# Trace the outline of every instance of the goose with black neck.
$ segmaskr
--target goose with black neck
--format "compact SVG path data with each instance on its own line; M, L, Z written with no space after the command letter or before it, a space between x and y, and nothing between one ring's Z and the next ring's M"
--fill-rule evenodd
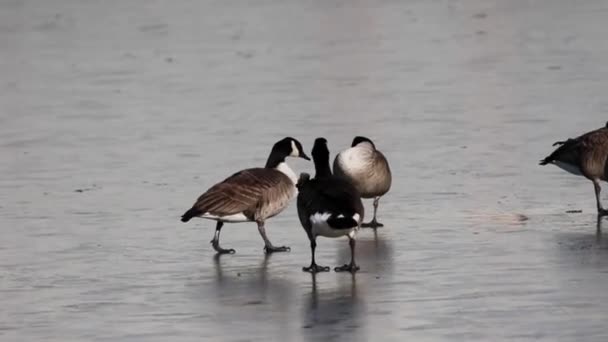
M608 216L608 210L603 207L600 199L601 187L600 185L601 181L608 181L608 123L602 127L588 132L577 137L555 142L552 146L559 146L548 156L540 161L540 165L545 165L552 164L571 174L585 177L593 183L594 188L597 212L597 216Z
M264 242L264 249L266 253L289 251L287 246L276 247L271 243L266 234L265 227L266 220L282 212L296 195L297 191L295 184L297 180L295 173L286 163L286 157L298 157L307 160L311 160L304 152L300 142L292 137L287 137L274 144L264 168L251 168L242 170L214 185L201 195L197 199L193 206L182 215L181 222L188 222L193 216L217 221L215 233L211 243L217 253L235 253L235 249L223 249L219 243L220 233L224 223L256 222L260 234Z
M382 227L383 224L377 221L377 212L380 198L386 194L390 189L392 181L392 174L387 160L383 153L377 149L374 143L369 138L361 136L356 136L352 142L351 147L341 152L336 156L333 166L335 175L344 178L353 183L363 198L374 198L373 205L374 212L372 220L368 223L362 224L362 227L369 227L373 228Z
M329 267L317 265L315 260L316 240L317 236L334 238L348 235L351 252L351 259L350 263L334 269L338 272L345 271L355 272L360 269L355 262L356 233L363 219L364 211L359 192L351 183L344 179L333 176L329 164L329 152L326 139L322 138L316 138L312 152L315 167L315 178L311 179L307 173L301 173L297 186L299 191L297 202L298 214L301 223L310 241L311 253L311 264L307 267L303 267L303 271L314 273L329 271Z

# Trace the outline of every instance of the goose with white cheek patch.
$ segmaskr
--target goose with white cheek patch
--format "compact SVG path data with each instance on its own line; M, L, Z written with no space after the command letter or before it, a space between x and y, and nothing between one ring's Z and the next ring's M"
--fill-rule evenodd
M540 161L540 165L553 164L562 169L575 175L582 176L593 182L595 194L598 216L603 216L608 215L608 210L604 209L600 200L600 194L601 190L600 181L608 181L608 122L606 126L584 134L576 138L554 143L553 146L560 145L554 152L544 159Z
M303 271L314 273L329 271L329 267L317 265L315 259L316 240L317 236L334 238L348 235L351 252L351 263L335 268L335 272L348 271L354 273L360 269L355 262L355 254L356 234L364 215L364 210L360 195L354 186L346 180L332 175L329 164L329 152L326 139L322 138L316 138L312 152L316 174L312 180L308 174L302 173L297 185L299 191L297 201L298 214L300 221L310 240L312 259L309 267L304 267Z
M353 139L351 147L339 153L334 160L333 169L336 176L344 178L353 183L356 188L360 193L362 198L374 198L373 206L374 210L373 219L368 223L362 224L362 227L370 227L375 228L384 226L378 222L376 216L380 198L388 192L391 186L392 180L392 174L388 162L383 153L376 149L375 145L369 138L358 136Z
M239 171L221 182L214 185L199 197L192 207L183 214L181 221L188 222L193 216L217 221L215 234L211 244L218 253L234 253L235 249L227 249L221 248L219 242L220 232L224 223L249 222L256 222L259 232L265 243L264 249L266 253L289 251L289 246L275 247L266 236L265 227L265 221L283 211L297 193L295 185L297 180L295 174L285 162L286 157L299 157L307 160L311 160L304 152L301 144L294 138L286 137L274 145L264 168L252 168Z

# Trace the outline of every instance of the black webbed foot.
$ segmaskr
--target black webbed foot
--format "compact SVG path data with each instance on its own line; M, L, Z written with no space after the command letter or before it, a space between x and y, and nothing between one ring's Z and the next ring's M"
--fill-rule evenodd
M373 219L373 220L367 223L365 223L361 224L361 227L368 228L374 228L374 229L379 227L383 227L385 225L375 220L377 219Z
M264 251L267 255L268 254L276 252L287 252L291 251L290 247L286 246L283 246L277 247L270 245L272 246L266 246L264 247Z
M353 273L357 272L360 268L356 264L352 263L348 264L346 264L342 266L338 267L335 267L334 270L336 272L343 272L347 271Z
M331 269L330 268L326 266L321 266L314 263L307 267L303 267L302 269L303 271L312 273L327 272Z
M233 254L237 252L233 249L232 248L228 249L223 249L225 248L220 247L219 242L214 240L211 240L211 243L215 251L219 254Z

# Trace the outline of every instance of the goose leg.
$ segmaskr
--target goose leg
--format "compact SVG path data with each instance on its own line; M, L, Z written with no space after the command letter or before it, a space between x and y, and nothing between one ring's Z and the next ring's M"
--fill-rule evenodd
M350 264L346 264L342 266L338 267L337 266L334 270L337 272L349 271L349 272L353 273L357 272L360 268L356 265L355 260L355 249L356 241L354 237L354 236L349 235L349 243L351 251L351 260Z
M227 249L221 248L219 244L219 240L221 229L223 225L223 222L219 221L218 220L216 227L214 238L210 241L213 247L218 254L234 254L236 250L232 249Z
M377 210L379 203L379 201L380 197L375 197L374 200L373 204L374 212L372 221L371 221L368 223L364 223L360 226L364 227L368 227L373 228L382 227L384 226L382 223L378 222L376 218Z
M311 245L312 258L311 263L309 267L302 267L303 271L313 273L323 272L327 272L329 271L329 267L317 265L315 261L316 237L310 237L310 247Z
M608 210L603 209L600 199L601 187L599 183L599 180L595 179L593 181L595 193L598 216L604 216L608 215Z
M264 221L258 221L257 223L259 232L263 239L265 244L264 251L267 253L279 252L290 251L290 248L286 246L277 247L273 246L269 239L267 238L264 225Z

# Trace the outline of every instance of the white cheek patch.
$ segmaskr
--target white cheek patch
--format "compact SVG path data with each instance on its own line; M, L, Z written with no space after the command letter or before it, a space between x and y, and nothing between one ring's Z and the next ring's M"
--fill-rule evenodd
M299 151L294 141L292 139L291 144L291 151L290 156L295 157L299 157Z

